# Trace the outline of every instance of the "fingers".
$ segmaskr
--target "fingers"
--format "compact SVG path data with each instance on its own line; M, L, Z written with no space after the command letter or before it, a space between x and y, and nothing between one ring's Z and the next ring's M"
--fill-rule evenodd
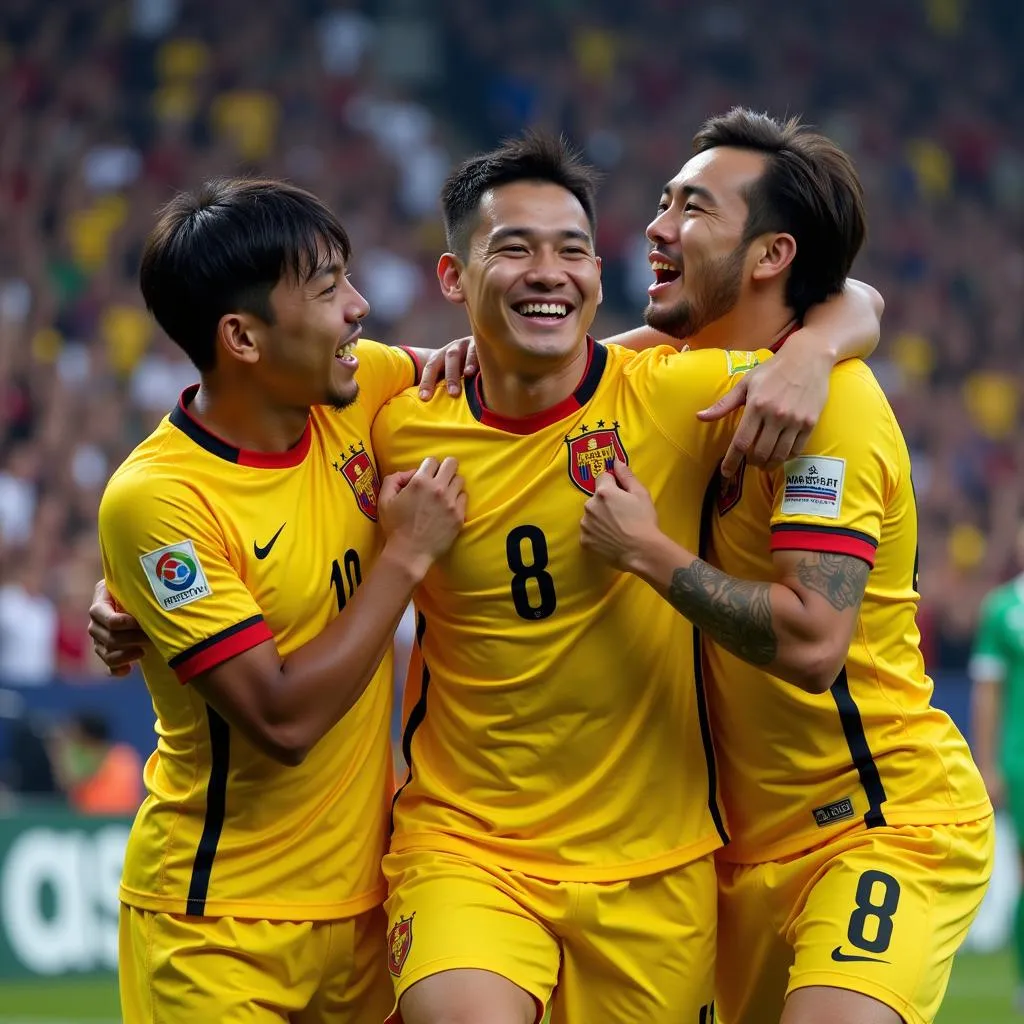
M461 393L463 368L468 343L465 338L457 342L449 345L444 357L447 392L452 396L457 396Z
M645 494L646 490L639 480L627 464L623 461L616 459L613 463L611 470L619 484L626 491L633 494Z
M471 337L467 351L465 368L463 372L465 377L470 377L476 374L479 370L479 365L475 341Z
M762 425L761 418L748 407L744 411L740 424L733 438L722 462L721 469L722 475L727 478L733 476L740 468L741 464L754 445Z
M456 476L458 469L458 461L452 457L447 457L442 460L435 473L435 477L439 485L446 486L450 484Z
M441 369L445 364L445 352L443 349L434 351L427 360L423 368L420 381L419 396L422 400L428 400L432 396L437 384Z
M743 406L747 399L748 379L745 375L731 390L711 406L696 413L699 420L706 422L713 421L723 418Z
M794 426L782 431L765 461L766 466L784 462L799 452L797 446L800 442L801 432L798 427ZM754 451L761 447L760 438ZM808 431L804 437L810 436Z

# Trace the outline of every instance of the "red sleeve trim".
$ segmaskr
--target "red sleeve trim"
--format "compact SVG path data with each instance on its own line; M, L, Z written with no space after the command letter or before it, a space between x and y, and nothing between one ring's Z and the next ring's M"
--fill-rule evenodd
M198 643L170 660L168 664L174 670L179 682L183 684L229 659L273 637L269 627L261 615L256 615L229 627Z
M877 541L869 535L845 528L832 528L791 524L781 524L772 527L770 551L800 550L847 555L859 558L866 562L870 567L874 566Z
M414 384L419 384L422 377L423 365L420 361L418 356L414 350L407 346L396 346L409 357L413 364L414 368Z

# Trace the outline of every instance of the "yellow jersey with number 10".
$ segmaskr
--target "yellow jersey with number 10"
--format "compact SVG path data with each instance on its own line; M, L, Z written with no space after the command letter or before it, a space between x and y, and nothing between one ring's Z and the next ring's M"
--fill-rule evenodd
M145 767L146 796L128 842L120 896L130 906L176 914L293 920L334 919L354 915L381 902L384 892L380 866L388 829L392 671L390 652L359 701L297 767L283 767L256 749L200 698L188 680L259 643L272 639L283 657L313 638L344 608L379 553L376 513L378 475L370 444L370 423L384 401L414 381L414 365L404 352L365 341L358 345L360 398L344 411L315 407L298 444L284 454L268 455L236 449L207 431L188 412L194 388L114 474L106 489L99 512L100 541L108 587L154 642L141 666L156 712L157 748Z
M772 550L796 550L857 556L872 566L846 663L830 692L815 696L743 662L709 641L705 645L713 726L732 841L720 857L742 863L773 861L809 848L847 830L889 824L925 825L979 820L992 810L966 743L947 714L931 705L932 683L925 673L915 618L917 603L917 523L909 453L891 408L866 364L849 360L833 371L830 398L804 454L771 473L746 468L740 478L717 492L707 560L729 574L748 579L773 579Z
M759 357L748 353L678 353L666 348L639 353L590 343L588 366L575 392L557 407L527 419L508 420L488 410L478 381L456 400L439 391L428 405L409 392L384 407L373 428L374 446L385 472L416 467L425 456L456 456L469 498L466 522L451 551L433 566L415 596L419 630L418 662L407 685L406 753L411 773L395 802L392 850L427 849L450 851L552 880L616 880L651 874L695 860L722 844L725 833L716 798L715 771L691 628L654 590L632 575L620 573L580 547L580 519L597 477L616 459L628 463L654 496L664 528L688 545L698 543L704 491L734 429L735 420L704 426L695 414L721 396Z

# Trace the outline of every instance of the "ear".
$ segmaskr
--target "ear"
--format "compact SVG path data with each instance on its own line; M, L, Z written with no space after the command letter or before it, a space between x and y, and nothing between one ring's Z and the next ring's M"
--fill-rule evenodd
M231 358L243 363L254 364L260 359L260 353L257 338L256 324L244 314L232 313L222 317L217 326L217 342L219 347Z
M778 276L788 269L796 255L796 242L792 235L785 233L765 235L754 243L757 259L752 272L753 279L761 281L767 281Z
M459 257L452 253L445 252L440 256L437 267L437 275L442 292L446 300L460 305L466 301L462 283L463 265Z
M597 300L597 304L600 305L603 301L603 282L601 278L602 268L602 260L600 256L595 257L595 262L598 270L599 278L599 287Z

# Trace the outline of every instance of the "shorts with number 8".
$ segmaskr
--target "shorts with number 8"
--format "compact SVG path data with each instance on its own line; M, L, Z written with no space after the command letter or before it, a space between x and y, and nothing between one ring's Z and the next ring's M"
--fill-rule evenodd
M785 860L760 864L719 864L719 945L716 992L721 1024L777 1024L787 993L806 986L829 986L860 992L887 1004L911 1024L931 1024L942 1002L954 956L979 908L991 870L994 852L993 818L957 825L882 827L852 833Z

